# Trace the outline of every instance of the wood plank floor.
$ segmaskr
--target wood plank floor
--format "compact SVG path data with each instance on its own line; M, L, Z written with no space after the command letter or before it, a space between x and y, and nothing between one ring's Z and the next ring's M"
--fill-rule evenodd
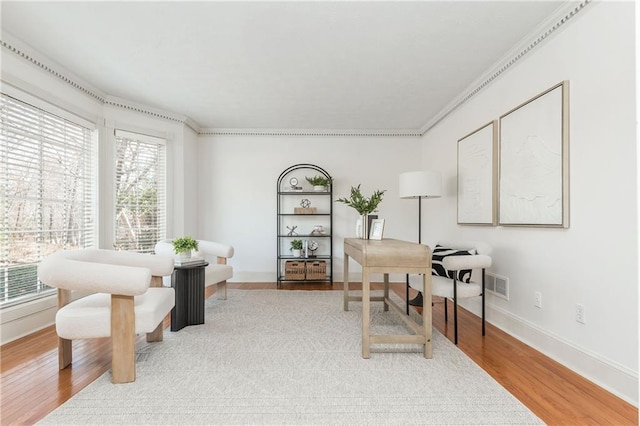
M484 339L481 335L480 319L463 309L459 309L459 342L458 347L546 423L552 425L638 425L638 409L576 374L489 324ZM41 419L109 369L111 351L108 338L73 342L74 358L72 368L58 371L57 340L53 326L3 346L0 349L0 425L30 425ZM433 323L435 328L453 341L452 316L448 324L444 322L443 299L434 298ZM282 289L331 290L342 290L342 283L328 284L283 284ZM228 287L237 289L276 288L274 283L229 283ZM392 284L393 289L400 297L404 297L404 284Z

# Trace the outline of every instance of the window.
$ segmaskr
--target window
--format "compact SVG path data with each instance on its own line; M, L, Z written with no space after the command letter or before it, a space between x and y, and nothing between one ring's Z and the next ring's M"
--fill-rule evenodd
M51 294L54 290L37 281L37 264L44 256L60 250L92 247L94 243L94 182L92 130L4 94L0 94L0 191L2 198L0 213L0 226L2 231L0 237L0 307L6 307Z
M165 155L166 141L159 138L116 130L116 159L115 186L116 194L115 209L115 249L133 251L144 253L152 253L156 242L165 238L166 223L165 216L166 207L165 202Z

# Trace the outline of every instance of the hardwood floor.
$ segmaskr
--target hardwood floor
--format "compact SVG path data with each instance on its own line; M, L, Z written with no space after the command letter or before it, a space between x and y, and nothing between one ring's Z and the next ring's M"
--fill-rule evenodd
M552 425L638 425L638 409L613 395L489 324L484 339L481 335L480 319L463 309L459 309L459 342L458 347L546 423ZM73 342L74 360L71 368L58 371L57 340L53 326L3 346L0 349L0 371L1 425L27 425L35 423L67 400L110 368L110 351L109 338ZM443 300L434 298L433 323L436 329L453 341L453 325L451 315L448 324L444 322ZM332 284L283 284L282 289L331 290L342 290L342 283ZM276 288L274 283L229 283L227 287L239 289ZM404 284L392 284L398 296L404 297Z

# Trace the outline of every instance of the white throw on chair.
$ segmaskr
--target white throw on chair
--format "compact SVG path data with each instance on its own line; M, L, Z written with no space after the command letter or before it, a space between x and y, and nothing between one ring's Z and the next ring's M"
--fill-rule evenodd
M227 280L233 277L233 267L227 264L227 259L232 258L234 254L234 250L233 246L220 243L202 240L198 240L199 250L192 255L203 257L209 264L205 269L205 287L217 284L217 289L216 294L219 299L227 299L226 288ZM158 242L155 246L155 253L161 255L176 256L173 249L172 239L166 239ZM170 276L164 278L163 281L166 286L171 286L171 281Z
M432 253L432 296L444 297L445 321L447 321L447 299L452 299L454 307L454 341L457 345L458 339L457 310L458 306L457 302L459 298L482 297L482 335L485 336L485 269L490 267L492 262L490 255L491 247L485 243L477 242L438 242ZM410 276L409 283L411 287L422 292L422 280L417 276ZM480 282L472 281L472 270L481 270Z
M163 341L163 320L174 306L175 296L173 288L162 288L160 277L172 273L174 260L170 257L120 251L88 249L63 251L47 256L38 267L38 277L44 284L58 288L58 310L56 314L56 331L58 335L58 353L60 370L72 363L72 339L111 337L112 349L112 383L135 382L135 335L141 333L147 333L147 342ZM71 301L71 291L91 292L95 294Z

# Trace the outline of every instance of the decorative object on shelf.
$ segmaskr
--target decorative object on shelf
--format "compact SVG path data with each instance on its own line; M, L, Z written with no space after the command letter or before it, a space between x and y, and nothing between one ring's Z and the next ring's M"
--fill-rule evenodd
M293 256L296 257L301 257L301 252L303 247L303 243L302 240L297 239L295 239L290 242L291 247L291 251Z
M300 203L301 207L295 207L294 209L294 213L297 214L315 214L317 213L317 209L315 207L311 207L311 202L310 200L305 198L306 199L302 199Z
M323 225L315 225L313 229L310 234L311 235L325 235L325 233Z
M356 187L351 187L350 197L348 198L343 197L336 200L338 202L343 203L350 207L354 208L358 212L360 216L356 224L356 237L365 239L368 238L368 221L366 216L374 212L382 200L386 190L377 190L369 197L363 196L360 189L361 183Z
M302 186L298 186L299 181L298 180L296 177L291 177L289 180L290 187L286 188L289 191L297 192L301 192L303 190Z
M178 254L181 259L187 259L191 257L192 250L198 250L198 242L193 238L189 236L178 238L172 241L173 248L175 253Z
M319 246L318 242L314 240L309 240L307 246L307 257L315 257L315 252L319 247Z
M371 224L370 229L369 239L374 240L382 240L385 220L383 219L374 219Z
M297 225L292 225L294 226L287 226L287 228L289 231L287 235L288 236L298 236L298 234L295 230L297 227Z
M307 262L301 261L289 261L291 260L285 262L285 274L284 276L285 280L305 280L305 263Z
M305 177L308 182L313 186L313 190L319 192L326 192L328 187L332 183L332 179L322 176L317 175L312 177Z
M315 261L310 261L306 262L305 274L307 280L321 280L326 279L326 268L327 262L322 260Z

